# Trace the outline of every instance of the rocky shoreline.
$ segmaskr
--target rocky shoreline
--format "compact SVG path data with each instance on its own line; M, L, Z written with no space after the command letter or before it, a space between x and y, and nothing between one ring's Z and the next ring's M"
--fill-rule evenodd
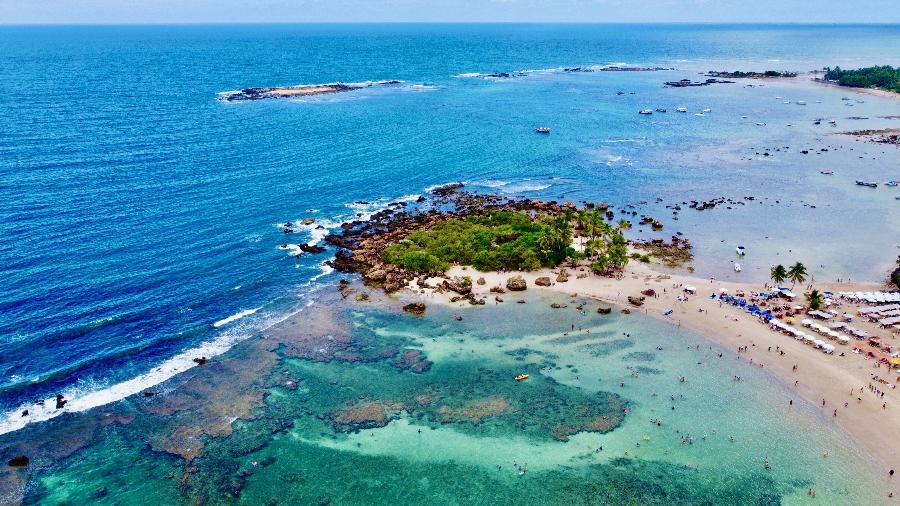
M339 272L360 274L364 283L391 293L413 285L443 291L455 292L454 300L467 300L474 305L486 304L485 299L472 296L472 283L483 284L483 279L474 280L468 277L448 277L445 272L414 273L401 266L386 262L381 256L387 247L402 241L413 232L429 230L443 222L485 215L498 211L524 212L534 217L540 214L554 217L570 215L579 210L573 202L544 201L531 199L514 199L491 195L476 194L464 191L461 182L432 189L430 198L419 197L416 209L399 206L391 207L372 216L369 220L343 223L341 232L326 236L325 241L338 248L335 257L327 263ZM643 262L652 256L672 265L690 261L693 257L690 242L676 234L668 243L662 239L632 242L633 246L647 251L648 255L637 255ZM504 287L498 285L490 290L500 302L502 293L520 291L526 288L524 280L510 278ZM585 202L584 209L601 211L607 220L614 220L615 212L605 203ZM650 225L655 232L663 228L663 223L651 216L643 216L640 224ZM403 309L412 314L421 315L426 311L424 307L411 304ZM564 282L567 275L562 268L556 281ZM436 287L428 283L435 278L439 279ZM622 211L626 215L638 214Z
M252 101L268 99L292 98L348 92L373 86L394 85L403 83L398 80L390 80L374 83L352 84L339 83L315 85L307 85L276 87L262 87L248 88L233 92L227 92L220 95L220 100L225 102Z

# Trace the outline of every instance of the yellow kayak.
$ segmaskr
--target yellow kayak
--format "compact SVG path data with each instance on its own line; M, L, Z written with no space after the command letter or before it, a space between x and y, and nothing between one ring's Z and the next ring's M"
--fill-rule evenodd
M529 375L527 374L521 374L513 378L517 381L522 381L529 378Z

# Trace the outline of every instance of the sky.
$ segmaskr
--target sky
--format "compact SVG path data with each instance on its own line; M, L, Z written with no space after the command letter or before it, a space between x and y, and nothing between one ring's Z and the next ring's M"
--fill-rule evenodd
M0 0L0 24L114 24L315 22L649 22L806 23L900 23L900 0Z

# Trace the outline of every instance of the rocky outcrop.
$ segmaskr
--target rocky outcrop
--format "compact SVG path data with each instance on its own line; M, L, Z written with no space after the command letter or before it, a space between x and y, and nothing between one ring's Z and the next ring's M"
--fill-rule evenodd
M426 305L422 302L413 302L403 306L403 310L416 316L423 316L426 310Z
M607 314L611 314L612 310L612 308L608 307L604 307L602 306L597 308L597 313L606 315Z
M461 295L467 295L471 293L472 287L472 282L470 278L466 277L454 277L450 279L444 280L443 285L446 288Z
M538 286L546 287L551 286L551 282L549 277L543 276L535 279L534 283Z
M506 282L506 286L507 290L512 291L523 291L527 289L527 284L525 279L521 275L517 275L509 278Z
M568 273L565 269L561 269L556 278L556 281L561 283L563 282L567 282L568 280Z
M635 297L637 296L628 296L627 300L631 304L635 306L642 306L645 300L644 296Z

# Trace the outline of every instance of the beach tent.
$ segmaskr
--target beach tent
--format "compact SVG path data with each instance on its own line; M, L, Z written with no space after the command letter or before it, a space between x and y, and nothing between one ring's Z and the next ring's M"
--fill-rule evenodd
M900 323L900 316L897 316L893 317L887 318L880 320L879 324L885 327Z
M841 335L837 337L839 343L845 345L849 344L850 340L850 338L846 336Z
M835 347L833 345L825 343L822 347L823 352L827 354L831 354L835 351Z
M686 292L693 294L697 293L696 292L696 288L694 286L688 285L686 286L685 286L683 290Z
M822 348L822 346L826 344L824 341L818 340L813 340L813 344L815 348Z

